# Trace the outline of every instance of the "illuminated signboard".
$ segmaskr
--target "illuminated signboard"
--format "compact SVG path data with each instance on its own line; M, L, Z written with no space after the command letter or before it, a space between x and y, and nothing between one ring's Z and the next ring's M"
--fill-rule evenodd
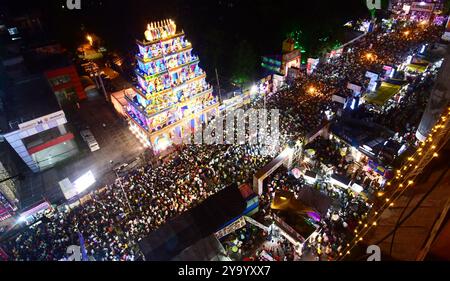
M268 57L262 57L262 61L261 66L272 71L276 72L280 72L281 70L282 61Z
M403 8L403 11L407 14L409 14L411 9L411 5L405 4L404 3L402 10Z
M426 12L433 12L435 3L419 2L414 2L411 7L411 11Z
M64 197L68 200L72 199L74 197L78 194L73 185L68 178L65 179L59 182L60 187L62 192L63 192Z
M20 217L22 220L26 219L31 216L35 215L41 212L50 208L51 207L48 202L43 202L37 206L26 211L22 213L21 213Z

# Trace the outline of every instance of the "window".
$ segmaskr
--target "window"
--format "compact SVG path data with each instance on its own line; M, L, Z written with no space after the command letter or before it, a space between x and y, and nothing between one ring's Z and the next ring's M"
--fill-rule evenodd
M61 104L72 103L79 101L76 93L75 88L71 87L71 88L64 89L59 91L56 91L55 94L58 100Z

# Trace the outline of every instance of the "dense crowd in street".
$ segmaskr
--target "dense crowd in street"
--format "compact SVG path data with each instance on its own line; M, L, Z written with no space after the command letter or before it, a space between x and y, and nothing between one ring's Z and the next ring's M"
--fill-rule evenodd
M193 207L221 189L234 182L243 183L248 182L252 175L269 160L269 156L262 156L257 147L235 145L233 146L189 146L180 150L158 167L147 166L131 172L127 176L117 179L115 184L93 193L92 200L70 211L56 213L53 218L45 220L33 228L29 228L7 243L5 249L10 253L13 260L58 260L67 258L66 249L72 245L79 245L78 231L83 235L89 256L101 261L135 260L140 253L135 243L173 217Z
M363 114L368 112L369 120L392 130L401 136L405 136L409 141L413 142L415 139L415 133L417 130L417 126L422 116L431 93L431 87L434 81L435 75L430 75L425 77L423 81L417 81L410 87L408 89L398 102L390 102L382 111L372 110L368 107L364 107Z
M271 155L263 152L260 146L240 145L195 146L189 145L180 148L159 166L147 165L117 179L114 184L92 193L91 200L72 210L58 212L51 218L46 218L31 228L24 229L19 235L2 245L12 260L59 260L67 258L67 247L79 244L79 232L86 242L87 254L96 260L105 261L120 261L135 260L141 257L136 243L169 220L191 208L231 183L241 184L249 182L256 171L269 162L276 152ZM304 139L325 125L327 120L326 112L335 110L331 97L334 93L349 94L346 88L349 81L366 86L367 81L364 75L368 68L379 69L386 65L400 64L407 55L424 43L436 41L437 29L431 28L426 32L419 29L406 36L403 30L391 33L373 32L353 45L350 52L346 52L340 57L319 65L313 76L299 78L291 88L269 96L266 101L266 107L280 109L282 143L292 140ZM319 223L322 231L316 238L304 245L319 257L334 259L344 243L351 235L353 229L371 206L361 196L357 196L349 190L337 190L319 181L314 187L335 202ZM317 152L312 157L316 164L310 168L321 175L325 174L320 164L330 165L336 173L352 177L365 178L360 169L350 171L351 162L341 155L339 144L320 139L310 146ZM426 89L431 81L427 81L416 90L416 94L407 95L400 104L375 117L376 122L397 128L414 128L408 115L400 115L393 124L383 123L382 118L399 116L399 112L412 112L419 102L423 107L425 101L420 93ZM268 192L261 199L261 209L266 213L275 190L286 190L297 193L308 184L282 170L268 179ZM367 52L376 54L376 60L370 61L364 58ZM286 253L293 253L290 244L282 240ZM279 255L294 260L294 254Z
M305 155L305 158L310 158L309 162L314 162L310 166L301 168L304 172L309 169L318 175L315 183L307 183L303 177L296 177L290 172L285 169L280 169L267 180L267 193L262 198L262 205L265 209L270 210L270 205L277 191L287 191L293 193L296 199L302 202L302 198L297 194L306 187L312 187L328 198L330 198L331 205L326 215L323 216L320 221L315 222L320 233L306 242L302 250L304 256L299 257L300 260L305 259L310 256L324 260L332 260L337 258L338 253L342 248L345 241L352 236L354 229L370 209L371 204L367 202L365 197L355 193L350 190L331 185L327 173L324 169L323 165L331 167L333 172L340 174L351 179L356 181L359 176L362 183L364 181L366 186L373 183L371 180L363 180L365 174L360 168L356 171L350 171L349 166L353 164L353 161L347 159L348 154L341 154L340 151L342 144L336 142L319 138L309 145L308 149L314 148L314 155ZM318 206L304 205L314 209ZM288 257L294 258L295 254ZM287 253L292 249L286 249ZM305 215L305 219L312 219L307 217ZM268 214L272 212L277 212L271 210Z

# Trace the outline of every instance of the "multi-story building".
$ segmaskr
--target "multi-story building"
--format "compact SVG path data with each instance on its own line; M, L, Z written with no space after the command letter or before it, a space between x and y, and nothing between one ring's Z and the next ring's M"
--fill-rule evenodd
M18 172L14 164L14 155L9 151L11 151L7 144L2 140L0 140L0 222L9 218L15 214L13 213L17 210L18 196L17 184L18 178Z
M149 24L145 33L145 40L136 42L140 52L136 55L137 63L136 73L138 82L134 87L134 91L125 95L128 103L127 112L130 119L130 128L141 140L145 146L152 147L154 151L161 151L199 128L208 121L211 116L217 114L219 105L213 94L213 88L206 81L206 75L199 65L199 58L192 53L193 49L191 43L186 39L183 31L178 31L175 23L171 19Z

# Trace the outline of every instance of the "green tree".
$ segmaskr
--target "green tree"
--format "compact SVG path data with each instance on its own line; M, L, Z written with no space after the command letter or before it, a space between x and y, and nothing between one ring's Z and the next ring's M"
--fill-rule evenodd
M6 89L7 83L8 81L7 74L5 73L3 64L0 64L0 99L2 95L1 91L5 89Z

